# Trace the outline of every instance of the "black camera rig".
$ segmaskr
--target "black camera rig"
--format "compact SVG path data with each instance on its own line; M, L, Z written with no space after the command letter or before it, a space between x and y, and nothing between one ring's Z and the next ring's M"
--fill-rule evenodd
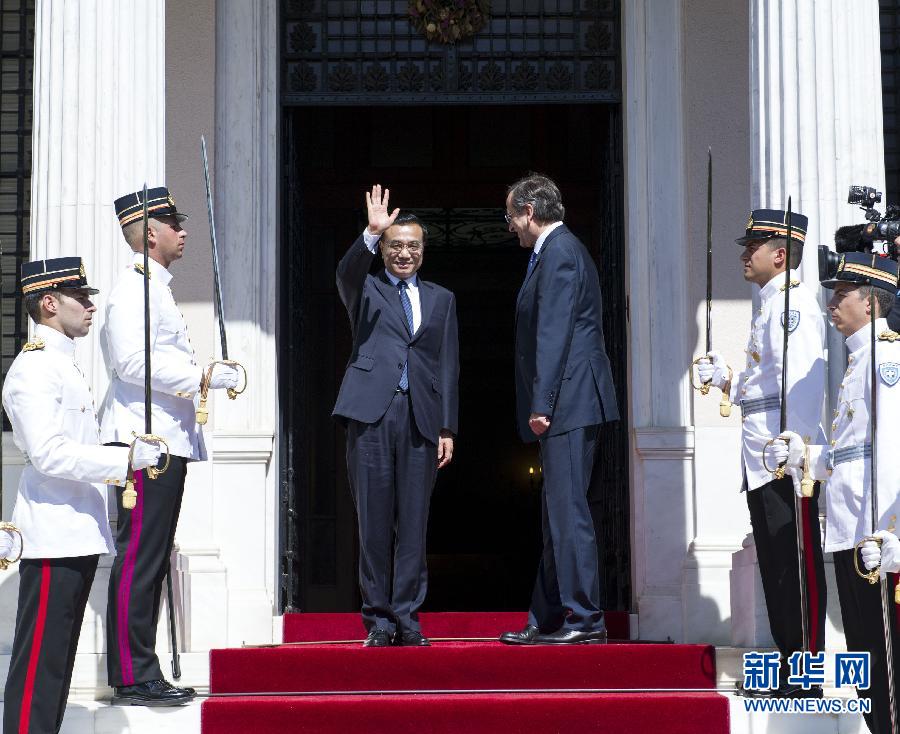
M878 253L897 260L900 249L894 242L900 235L900 206L888 205L883 214L873 207L882 202L882 194L873 187L850 185L847 203L858 205L865 213L866 223L840 227L835 233L835 251L824 245L820 245L818 249L819 275L821 280L833 278L837 271L840 260L840 253L851 252L873 252L875 242L885 243Z

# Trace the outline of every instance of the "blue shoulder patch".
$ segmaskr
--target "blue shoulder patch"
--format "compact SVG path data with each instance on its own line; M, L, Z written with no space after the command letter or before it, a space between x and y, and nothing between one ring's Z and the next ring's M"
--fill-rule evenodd
M900 381L900 364L893 362L887 362L879 364L879 373L882 381L890 387L892 387Z
M788 332L791 333L796 330L800 320L800 311L791 309L788 313L789 316L788 321ZM785 315L782 311L781 318L781 324L783 328L785 324Z

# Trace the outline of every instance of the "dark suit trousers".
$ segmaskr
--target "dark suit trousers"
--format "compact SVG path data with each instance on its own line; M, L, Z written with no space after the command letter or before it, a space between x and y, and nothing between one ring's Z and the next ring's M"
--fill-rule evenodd
M747 500L772 637L786 660L794 652L803 649L800 592L793 483L789 476L747 492ZM824 651L826 587L818 507L820 486L817 482L813 497L802 501L803 515L801 519L804 535L806 563L808 626L811 652Z
M871 699L872 711L864 716L869 729L874 734L890 734L891 730L884 633L882 614L880 584L870 584L856 574L854 567L854 550L850 549L833 553L835 572L844 631L848 652L870 652L870 689L858 691L858 696ZM900 662L896 652L900 643L898 632L898 607L893 601L897 575L889 574L890 615L893 649L893 666L896 684Z
M108 682L110 686L129 686L164 677L155 651L162 587L170 567L170 557L182 500L187 467L186 459L172 455L169 469L155 480L148 479L143 471L135 473L136 506L131 510L122 509L123 487L116 487L118 518L116 541L117 555L112 566L107 609L107 658Z
M4 696L3 734L17 734L22 731L32 734L54 734L59 731L63 720L83 617L99 556L92 555L81 557L21 560L17 618L10 665Z
M539 627L542 632L553 632L563 626L580 631L593 631L603 627L603 614L599 580L598 549L587 498L594 457L598 426L590 426L540 440L543 479L542 498L543 553L540 561L529 614L529 624Z
M437 469L437 446L421 436L416 427L409 395L397 393L379 422L369 424L349 420L347 426L347 460L350 485L357 511L360 544L359 559L359 583L363 601L362 615L366 629L379 628L393 633L397 629L419 631L418 611L424 601L427 589L426 540L429 504Z

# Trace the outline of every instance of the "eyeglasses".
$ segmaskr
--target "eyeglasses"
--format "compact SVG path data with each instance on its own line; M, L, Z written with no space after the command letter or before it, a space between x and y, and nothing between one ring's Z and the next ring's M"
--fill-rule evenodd
M513 216L508 213L504 213L504 218L508 226L511 222Z
M405 249L411 254L415 255L422 250L422 243L415 241L408 242L394 241L386 244L391 253L398 254Z

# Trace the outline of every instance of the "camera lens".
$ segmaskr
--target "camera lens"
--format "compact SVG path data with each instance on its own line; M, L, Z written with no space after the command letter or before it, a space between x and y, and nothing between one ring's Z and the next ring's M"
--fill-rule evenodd
M818 258L819 280L822 281L833 279L837 273L840 260L840 256L824 245L818 246Z

